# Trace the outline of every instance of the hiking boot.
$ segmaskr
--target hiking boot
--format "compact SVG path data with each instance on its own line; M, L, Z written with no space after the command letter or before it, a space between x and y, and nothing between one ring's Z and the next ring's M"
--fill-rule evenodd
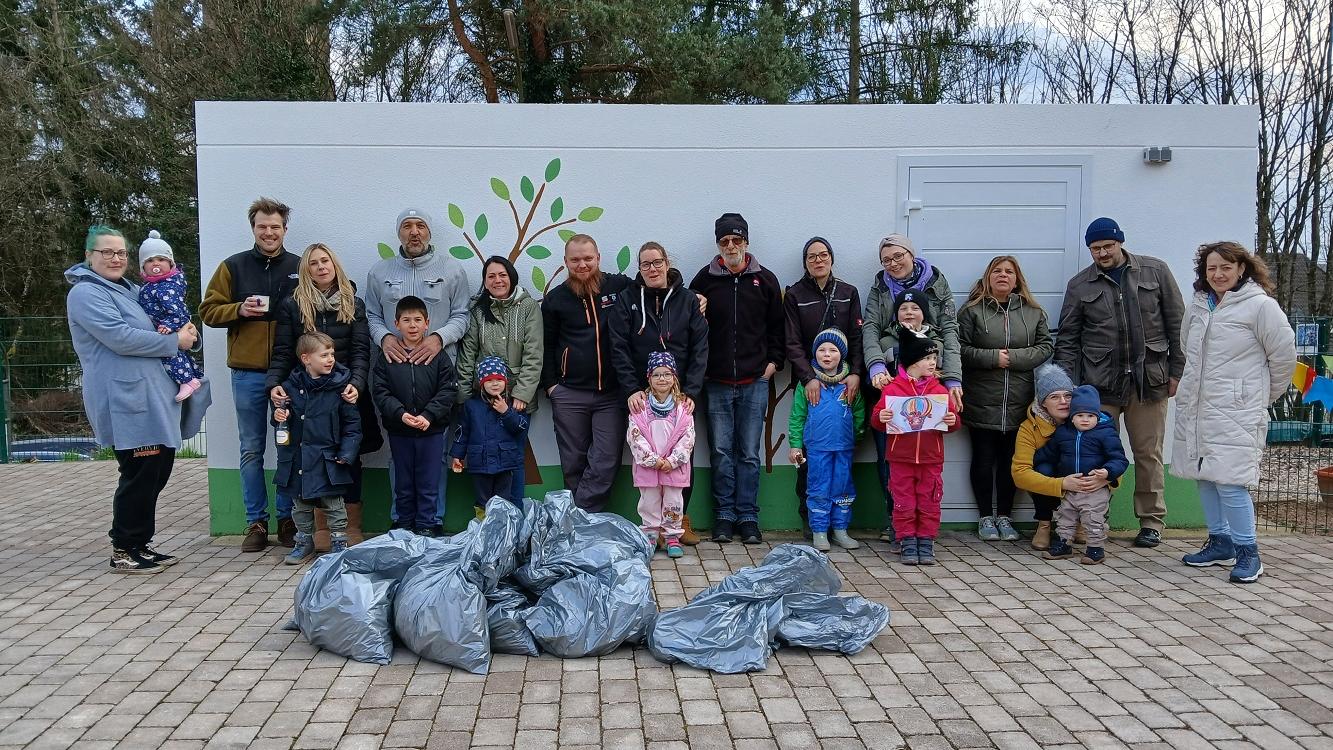
M330 553L334 554L346 551L348 547L348 535L344 532L331 532L330 547Z
M936 564L936 561L933 550L933 544L934 540L931 538L920 538L916 540L917 542L917 555L919 564L932 566Z
M1010 518L1004 516L1000 516L995 519L995 525L1001 541L1017 541L1021 539L1021 535L1012 525Z
M1153 548L1159 545L1161 541L1161 533L1155 529L1141 528L1133 543L1135 547L1148 548Z
M282 559L284 563L290 565L300 565L313 557L316 552L313 539L313 535L297 532L293 541L293 548L291 552Z
M435 532L433 527L416 528L413 533L424 538L437 538L438 536Z
M757 521L744 521L739 524L739 535L743 543L749 545L753 545L762 543L762 536Z
M1084 565L1094 565L1103 563L1105 557L1104 548L1100 547L1088 546L1085 551L1079 562Z
M1230 574L1229 580L1234 583L1251 583L1257 581L1264 571L1256 543L1246 545L1234 545L1236 553L1236 563Z
M278 546L289 548L294 547L297 528L293 519L289 518L283 518L278 520Z
M679 558L683 556L684 552L681 544L681 540L673 537L666 540L666 550L669 558Z
M824 552L828 552L831 548L829 540L829 536L827 532L812 532L812 546L817 550Z
M252 522L247 528L241 547L242 552L261 552L265 550L268 545L268 529L267 520Z
M109 564L111 572L123 574L155 574L166 570L163 566L153 561L138 555L131 550L114 549Z
M1001 538L996 525L995 517L991 516L980 517L978 522L977 533L979 538L983 541L997 541Z
M918 565L920 561L918 554L918 540L913 537L908 537L900 540L901 544L901 562L906 565Z
M878 537L879 541L883 541L892 543L895 538L894 530L892 524L889 524L881 531Z
M1068 541L1059 537L1055 537L1052 542L1048 550L1043 553L1043 558L1049 560L1066 559L1073 556L1075 551Z
M1037 527L1031 542L1031 548L1035 550L1042 551L1049 549L1051 542L1051 521L1038 521Z
M682 522L682 533L679 540L683 545L694 546L700 542L700 536L693 530L691 521L688 516L684 516Z
M836 529L831 532L832 542L845 549L857 549L862 545L854 539L850 537L846 529Z
M711 541L722 543L728 543L732 542L734 529L734 522L729 520L719 519L715 523L712 532Z
M896 539L889 543L889 552L892 554L902 554L902 540Z
M1201 549L1197 552L1184 555L1182 560L1185 564L1195 567L1206 567L1214 565L1233 566L1236 562L1236 550L1229 535L1219 535L1209 534Z
M164 567L168 567L175 564L180 561L178 557L161 553L154 550L147 545L143 545L134 551L139 557Z

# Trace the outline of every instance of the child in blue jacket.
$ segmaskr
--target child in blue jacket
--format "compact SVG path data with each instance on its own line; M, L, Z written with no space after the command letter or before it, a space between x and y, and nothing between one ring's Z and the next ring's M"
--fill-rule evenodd
M1101 410L1100 394L1094 386L1084 385L1074 389L1069 421L1059 426L1045 445L1034 453L1033 463L1035 470L1047 476L1090 475L1107 479L1108 485L1092 492L1066 491L1056 513L1057 537L1044 554L1045 559L1065 559L1075 554L1071 544L1078 523L1082 523L1087 535L1087 548L1079 562L1088 566L1104 562L1104 547L1107 537L1106 517L1111 499L1111 487L1127 469L1128 463L1115 422Z
M475 512L478 518L483 517L486 502L492 497L500 496L521 507L522 498L513 496L513 475L524 463L523 437L528 427L529 418L526 413L514 409L509 392L509 369L502 358L488 355L477 363L477 386L473 396L464 403L458 427L458 434L451 451L453 472L460 472L465 468L472 477L476 491Z
M803 388L796 388L789 419L790 461L795 464L807 463L807 508L815 548L824 551L830 550L830 529L833 543L846 549L855 549L860 546L847 532L856 495L851 472L854 447L864 432L865 422L864 406L859 390L849 394L844 381L851 372L847 362L848 342L846 335L836 327L818 333L813 343L813 369L821 387L818 404L810 404Z

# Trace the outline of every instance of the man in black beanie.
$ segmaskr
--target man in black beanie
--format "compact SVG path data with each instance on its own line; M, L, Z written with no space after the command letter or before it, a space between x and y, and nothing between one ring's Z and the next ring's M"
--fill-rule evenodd
M784 322L781 287L775 275L760 264L748 250L748 224L739 213L725 213L714 222L719 254L695 276L688 287L707 299L705 315L709 323L709 352L705 386L710 439L715 512L712 540L729 543L737 530L745 544L759 544L762 540L758 522L758 492L762 435L768 398L768 382L784 362Z

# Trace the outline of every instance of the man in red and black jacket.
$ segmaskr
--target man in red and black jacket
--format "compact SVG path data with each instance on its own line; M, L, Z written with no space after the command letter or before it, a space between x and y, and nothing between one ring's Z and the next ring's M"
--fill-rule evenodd
M784 317L781 285L774 274L762 266L748 250L748 224L740 214L726 212L714 223L719 255L696 274L688 287L707 298L706 315L709 325L709 353L705 387L711 448L715 515L712 540L724 543L731 542L737 531L745 544L759 544L762 540L758 522L758 492L762 435L768 398L768 382L784 362Z
M626 406L611 358L611 335L608 327L620 294L630 285L630 279L622 274L604 274L600 268L601 256L593 238L583 233L571 237L565 245L564 262L569 278L546 295L541 305L545 339L542 385L551 403L565 487L571 491L578 507L600 513L607 504L624 447L626 430Z

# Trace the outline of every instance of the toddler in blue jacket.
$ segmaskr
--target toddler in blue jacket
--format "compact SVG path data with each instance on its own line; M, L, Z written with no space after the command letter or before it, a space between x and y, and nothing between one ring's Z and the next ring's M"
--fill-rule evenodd
M500 496L521 507L522 498L513 496L513 477L524 461L523 437L527 431L529 418L527 414L513 408L512 399L508 393L509 370L504 360L496 356L488 356L479 361L477 367L477 386L473 396L463 404L457 437L451 450L453 472L459 472L466 468L473 480L476 493L476 516L483 517L486 502L492 497Z
M1065 559L1075 554L1071 544L1077 524L1081 522L1087 534L1087 548L1079 562L1089 565L1103 563L1107 533L1106 517L1111 499L1111 487L1127 469L1128 463L1115 422L1101 410L1100 394L1094 386L1084 385L1074 389L1069 421L1059 426L1046 444L1035 452L1033 463L1035 470L1047 476L1088 475L1101 477L1108 481L1108 485L1092 492L1066 491L1056 513L1057 537L1044 554L1045 559Z

